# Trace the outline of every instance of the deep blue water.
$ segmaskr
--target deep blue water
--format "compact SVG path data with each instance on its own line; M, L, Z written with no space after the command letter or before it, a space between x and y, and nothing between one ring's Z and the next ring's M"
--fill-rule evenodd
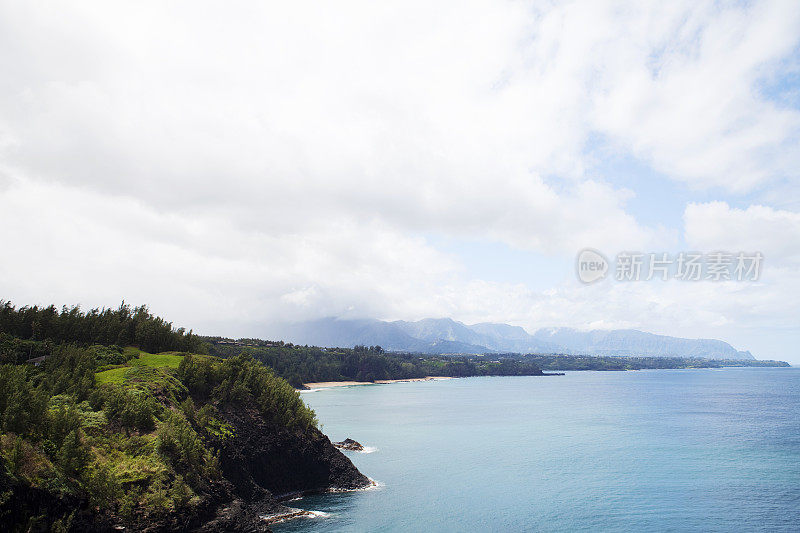
M334 441L350 437L378 450L369 454L346 452L360 470L381 484L376 490L314 496L290 502L291 506L330 513L328 517L296 520L274 526L275 532L395 531L800 531L800 369L736 369L712 370L663 370L628 372L572 372L562 377L475 378L334 388L302 395L316 411L325 431Z

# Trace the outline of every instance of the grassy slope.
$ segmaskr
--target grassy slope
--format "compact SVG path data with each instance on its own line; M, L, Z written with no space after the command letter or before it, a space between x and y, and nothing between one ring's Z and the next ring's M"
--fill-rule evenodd
M114 368L95 373L95 377L97 385L112 383L123 383L133 376L137 375L137 369L142 367L159 368L177 369L185 354L178 352L166 352L155 354L148 353L132 347L125 348L127 353L135 352L134 357L124 365L119 365ZM191 354L196 357L208 357L194 354Z
M159 389L166 390L170 389L172 372L166 369L177 369L183 356L172 352L157 354L151 354L133 347L126 347L125 352L135 356L123 366L95 373L96 385L112 384L122 386L129 389L138 389L137 385L150 382ZM130 450L117 448L112 446L101 450L95 449L95 453L101 456L101 462L112 468L121 483L141 482L167 472L168 468L155 453L130 453ZM150 452L154 448L157 433L154 427L154 431L140 433L138 446ZM152 369L147 371L142 369Z

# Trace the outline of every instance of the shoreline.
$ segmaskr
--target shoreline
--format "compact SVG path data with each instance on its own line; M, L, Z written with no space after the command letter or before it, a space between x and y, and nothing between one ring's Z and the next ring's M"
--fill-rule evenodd
M323 516L328 516L327 512L291 507L283 503L290 502L310 495L365 491L377 488L380 485L375 480L368 478L370 483L363 487L353 488L342 488L332 487L322 490L318 489L304 490L284 494L275 497L283 508L272 513L268 514L260 514L259 517L267 524L272 525L300 518L313 518Z
M386 384L408 382L435 381L439 380L454 379L454 377L448 376L428 376L421 378L391 379L392 380L375 380L374 382L362 381L342 381L314 382L304 383L304 389L297 389L303 391L304 390L325 388L349 386L365 385Z

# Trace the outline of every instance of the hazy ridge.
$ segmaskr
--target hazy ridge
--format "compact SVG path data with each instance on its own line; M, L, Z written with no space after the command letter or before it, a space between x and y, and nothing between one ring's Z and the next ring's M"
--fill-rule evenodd
M432 354L509 352L520 353L551 353L614 356L697 357L713 359L755 359L749 351L739 351L725 341L713 339L690 339L654 334L632 329L583 331L570 328L542 328L531 334L521 327L495 323L482 323L470 325L447 318L429 318L416 321L384 321L373 319L349 319L326 318L283 326L276 332L280 338L296 343L323 346L351 347L357 345L379 345L390 351L406 351Z

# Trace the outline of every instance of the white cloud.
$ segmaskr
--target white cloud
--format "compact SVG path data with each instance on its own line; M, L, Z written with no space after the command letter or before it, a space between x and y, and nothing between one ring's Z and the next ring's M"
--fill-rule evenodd
M565 270L565 282L547 291L533 291L524 285L465 278L455 258L435 250L422 239L405 236L386 226L344 225L338 222L294 234L267 235L259 231L245 231L214 213L174 214L161 212L138 201L63 186L16 181L0 195L0 225L5 249L14 251L10 260L0 262L0 293L20 303L83 303L84 307L112 305L124 298L133 303L149 303L155 311L205 333L258 335L269 322L335 316L415 319L424 316L450 316L467 322L496 321L519 324L529 329L555 325L589 328L633 327L665 334L724 338L763 357L790 357L771 341L797 332L796 321L800 308L800 275L797 268L770 269L760 283L615 283L609 281L590 286L580 284ZM716 241L713 235L689 240L696 245L743 246L752 238L766 243L761 233L734 242ZM726 217L707 213L700 226L724 228ZM790 212L768 212L769 217L794 224ZM785 228L766 225L760 229L787 235ZM700 218L687 212L687 231ZM722 214L742 215L727 207ZM770 254L778 249L763 246Z
M797 42L795 9L731 7L718 12L709 4L627 7L610 2L559 5L481 2L443 4L434 9L428 3L307 5L303 3L239 6L101 3L58 11L29 4L5 5L3 65L9 81L0 88L0 130L4 132L3 162L18 173L132 196L165 209L226 208L269 231L291 211L304 220L344 212L369 220L375 216L398 227L484 236L531 249L560 252L588 242L611 248L642 247L655 236L624 213L624 193L584 180L584 145L592 134L601 134L679 178L699 184L747 188L797 162L771 159L796 132L797 113L771 105L752 92L762 69ZM566 188L543 180L541 176L567 178ZM276 216L263 216L265 202ZM587 194L597 207L587 211Z
M58 7L32 3L0 4L0 245L16 259L0 263L0 293L21 302L111 304L122 298L146 303L184 325L251 324L277 319L341 315L411 318L448 315L467 320L503 320L528 325L629 325L668 332L702 323L711 328L796 313L793 301L777 298L789 285L733 287L704 285L657 289L648 284L588 290L566 285L540 294L520 285L466 279L456 258L438 251L418 235L435 234L498 242L564 259L586 245L606 250L667 248L677 228L646 228L625 210L633 192L615 188L613 176L598 175L586 147L600 138L625 156L637 156L672 178L697 187L749 191L796 178L799 113L766 99L759 85L781 74L781 62L799 44L800 17L796 3L719 4L715 2L628 3L624 2L376 2L219 4L203 2L90 2ZM797 249L780 243L796 236L796 217L787 211L734 210L705 203L686 209L687 240L704 248L726 246L725 223L747 226L738 235L744 248L751 218L765 230L751 237L769 257L796 257ZM757 301L758 317L727 310Z
M726 202L711 202L702 204L692 203L687 206L684 216L686 228L686 240L689 246L699 250L714 250L762 252L765 257L766 264L770 266L800 268L800 213L775 209L765 206L755 205L742 209L731 208Z
M787 2L758 2L751 5L728 5L718 10L715 4L705 2L686 4L669 2L653 10L651 5L641 3L622 16L626 23L620 36L611 38L614 54L610 66L599 73L597 83L602 88L593 108L596 127L620 147L630 149L672 178L685 181L696 188L717 187L741 193L787 177L796 177L799 160L795 147L800 139L800 114L797 110L780 106L764 97L761 85L771 81L780 62L797 47L800 28L800 4Z
M187 216L162 213L135 200L114 198L61 186L17 182L0 196L0 221L4 249L13 251L13 259L0 263L0 293L20 303L81 303L87 306L112 305L123 298L136 303L146 302L164 314L178 316L183 323L202 324L242 321L250 323L307 316L348 315L348 305L359 304L352 312L361 317L386 311L385 301L401 305L409 301L403 294L416 294L430 288L457 268L451 258L434 250L423 241L377 226L344 226L338 223L299 235L285 234L271 236L258 232L245 232L214 215L198 214Z

